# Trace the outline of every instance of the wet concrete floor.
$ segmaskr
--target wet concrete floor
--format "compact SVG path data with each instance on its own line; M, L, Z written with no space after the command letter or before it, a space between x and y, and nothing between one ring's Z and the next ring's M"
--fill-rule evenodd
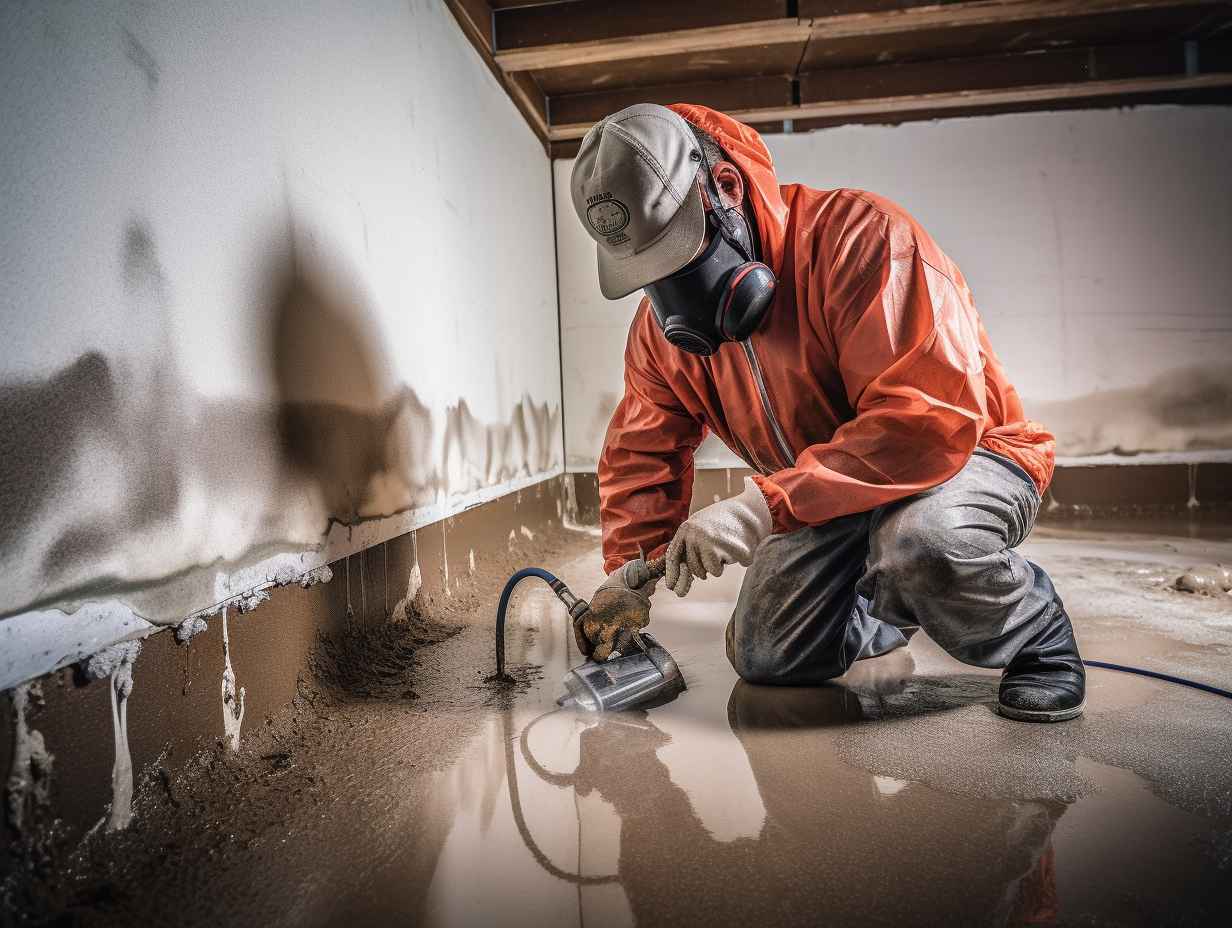
M998 674L955 663L921 633L905 650L859 664L834 686L794 689L754 687L739 681L724 657L723 633L742 575L733 568L681 600L660 591L651 628L679 661L690 687L677 701L648 711L598 717L555 708L561 676L576 659L561 607L542 584L521 587L510 622L509 663L525 685L497 692L482 683L492 661L491 609L502 578L463 632L415 653L414 700L342 699L305 703L300 713L247 736L240 755L202 754L199 770L140 793L133 827L99 840L73 862L65 924L339 925L859 925L1228 925L1232 894L1232 701L1158 681L1091 669L1085 717L1053 726L1009 722L993 712ZM1191 563L1232 562L1232 539L1039 527L1025 547L1052 574L1073 615L1085 656L1148 666L1232 689L1232 599L1169 590L1170 580ZM601 580L597 539L577 534L543 563L584 596Z
M604 925L653 924L1226 924L1232 904L1232 702L1177 686L1102 670L1090 670L1087 714L1075 723L1043 727L1006 721L993 712L998 675L957 664L921 634L905 650L857 665L838 685L814 689L764 688L740 682L724 657L722 632L741 581L739 569L697 586L687 600L656 596L653 629L682 665L690 689L674 703L647 711L602 717L555 709L560 677L572 656L552 597L538 589L523 598L513 627L536 630L518 642L515 660L543 666L542 678L507 709L490 717L432 789L433 802L452 816L421 913L425 924ZM1039 530L1028 553L1049 568L1073 609L1086 656L1150 666L1232 687L1232 603L1173 592L1165 586L1181 567L1214 559L1232 562L1232 543L1172 537ZM587 591L602 578L593 551L558 567L573 588Z

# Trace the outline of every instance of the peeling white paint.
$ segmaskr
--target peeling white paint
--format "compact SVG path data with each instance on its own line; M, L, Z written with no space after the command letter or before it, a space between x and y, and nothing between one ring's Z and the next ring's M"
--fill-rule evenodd
M134 663L141 650L141 641L131 641L112 646L94 654L84 664L83 671L87 678L93 680L109 678L114 745L114 757L112 773L112 800L105 827L110 831L121 830L128 826L132 817L133 769L127 731L127 711L128 701L134 687L133 672Z
M332 582L333 576L332 568L326 565L308 571L298 578L298 583L303 589L307 589L315 585Z
M39 683L18 685L12 692L14 727L13 756L6 788L6 799L8 819L15 832L22 833L27 806L44 807L49 803L53 757L46 747L42 734L29 726L27 714L32 697L37 700L40 696Z
M270 600L270 595L269 588L267 587L251 591L248 593L235 598L231 603L237 610L241 614L247 614L252 612L260 605Z
M224 666L221 683L222 710L224 730L224 739L232 751L238 752L240 748L240 735L245 709L245 689L241 686L236 692L236 678L231 664L227 612L225 608L222 613Z
M0 690L5 690L64 666L82 661L102 649L122 641L141 638L157 630L158 626L139 615L126 603L114 599L100 602L86 602L74 610L46 609L0 620Z
M476 568L476 562L474 549L472 547L468 552L468 570L469 574L474 575Z
M187 618L175 628L175 637L177 642L181 644L187 644L193 637L206 631L208 626L205 616L198 615Z
M520 527L520 532L523 537L530 541L534 541L535 534L530 528L523 524Z

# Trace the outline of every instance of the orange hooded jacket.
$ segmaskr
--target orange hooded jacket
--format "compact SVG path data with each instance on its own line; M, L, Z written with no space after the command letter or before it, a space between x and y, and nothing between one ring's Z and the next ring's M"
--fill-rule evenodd
M908 214L884 198L858 190L819 191L798 184L779 186L769 152L758 133L730 117L701 106L677 104L670 108L715 138L744 175L765 261L778 277L775 299L763 323L746 344L726 342L710 358L688 354L665 341L644 297L633 319L625 353L625 392L609 424L598 468L605 567L609 572L640 553L657 556L689 513L694 451L710 430L755 470L778 534L868 510L938 485L958 473L978 445L1012 459L1029 474L1042 494L1054 467L1054 436L1025 418L1019 398L992 349L961 271Z

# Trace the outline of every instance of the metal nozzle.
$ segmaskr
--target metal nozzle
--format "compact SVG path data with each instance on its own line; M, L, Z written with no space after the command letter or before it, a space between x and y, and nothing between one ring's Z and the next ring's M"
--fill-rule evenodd
M564 583L558 580L551 585L554 592L567 609L571 620L575 621L590 608L588 602L575 596Z

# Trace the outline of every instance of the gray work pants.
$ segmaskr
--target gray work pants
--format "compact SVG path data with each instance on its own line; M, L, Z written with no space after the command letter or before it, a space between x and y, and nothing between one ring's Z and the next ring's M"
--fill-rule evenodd
M852 662L901 647L919 627L958 660L981 667L1005 667L1054 615L1055 591L1047 573L1015 551L1033 526L1041 498L1027 474L1008 459L979 449L957 475L937 487L868 512L843 517L822 525L768 538L757 551L745 577L727 633L728 656L741 678L757 684L812 685L843 674Z

